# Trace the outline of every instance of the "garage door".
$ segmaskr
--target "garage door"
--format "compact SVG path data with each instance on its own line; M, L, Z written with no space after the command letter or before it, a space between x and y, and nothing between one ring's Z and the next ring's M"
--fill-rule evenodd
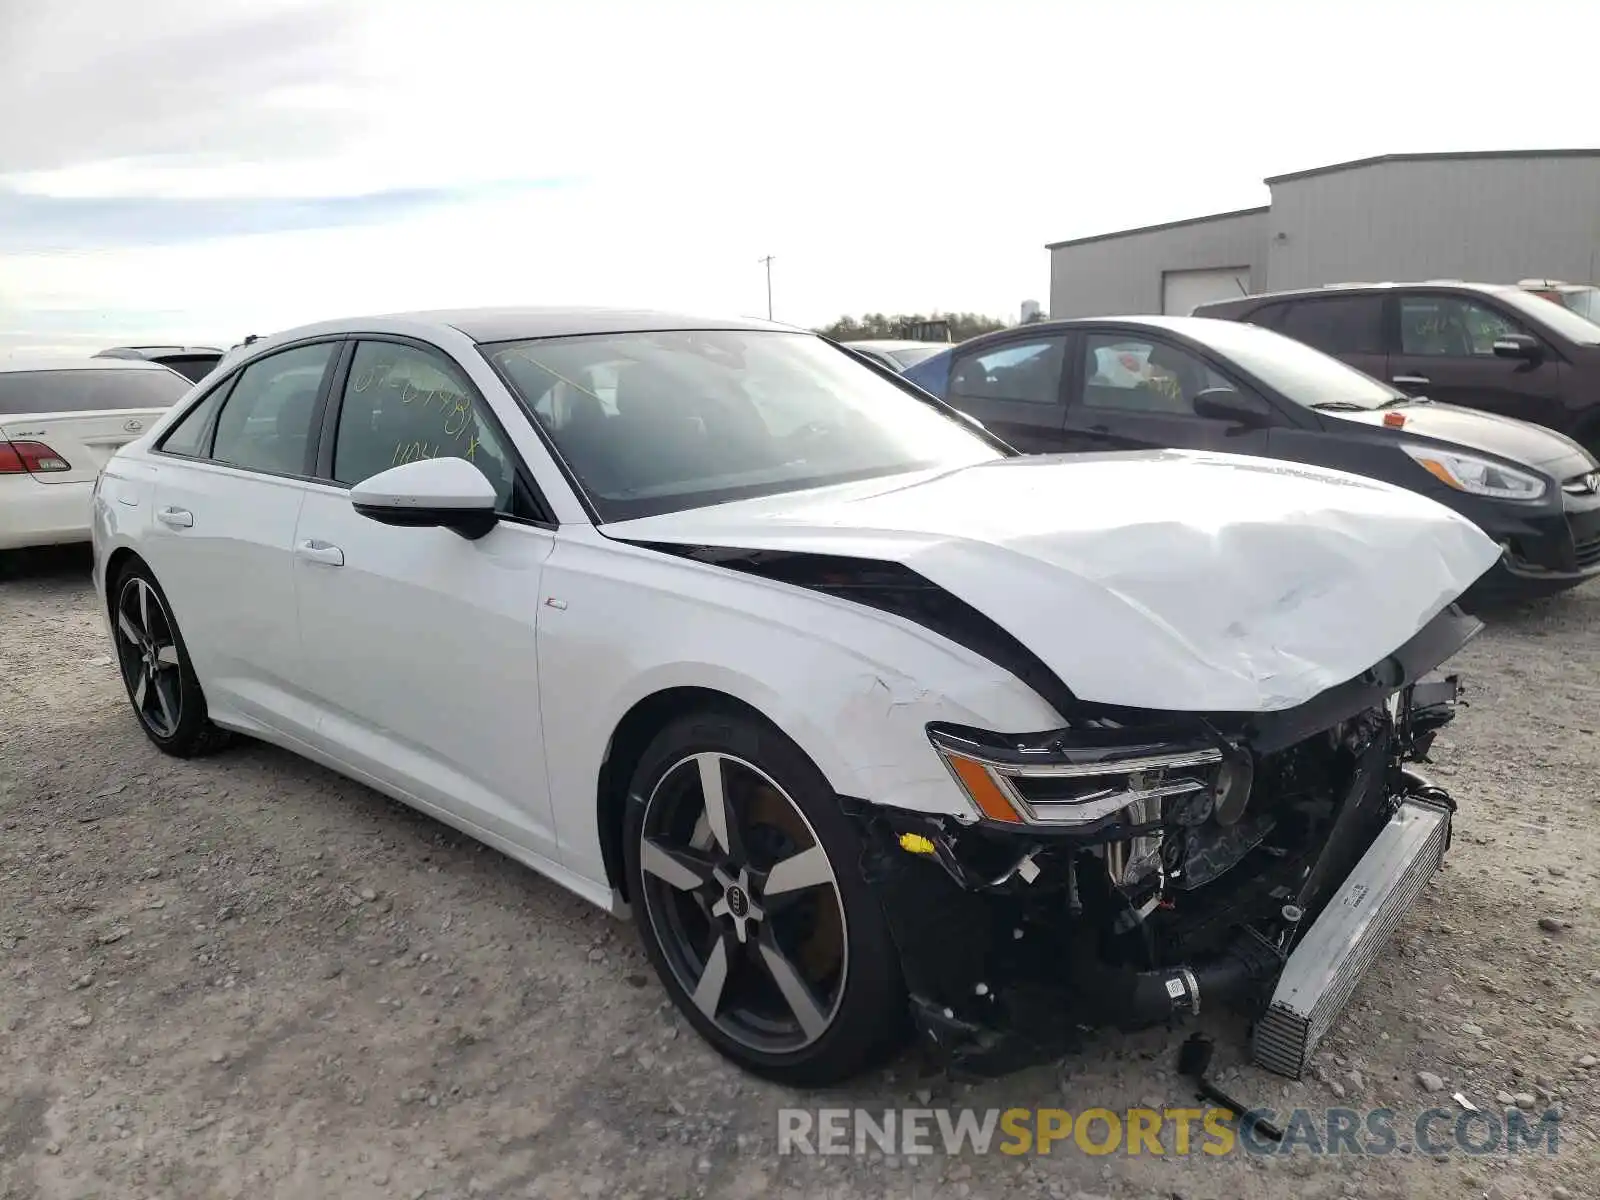
M1162 312L1168 315L1188 315L1200 304L1249 294L1249 267L1230 267L1164 272L1162 282Z

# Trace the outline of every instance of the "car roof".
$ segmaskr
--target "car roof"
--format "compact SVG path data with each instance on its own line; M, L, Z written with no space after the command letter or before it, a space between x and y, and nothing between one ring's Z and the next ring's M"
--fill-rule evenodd
M0 358L0 373L85 370L116 371L153 371L173 373L170 368L162 364L143 359L42 357Z
M943 347L948 343L915 340L911 339L858 339L844 342L840 344L855 347L865 347L888 351L899 349L933 346Z
M454 330L479 343L594 334L680 330L775 330L810 333L789 325L753 318L713 318L657 310L592 307L509 307L429 310L336 319L277 332L235 349L247 350L252 356L265 347L326 334L357 333L415 333L419 330Z
M1149 314L1066 318L1033 322L1024 327L1013 327L980 335L960 344L962 348L982 342L1003 340L1009 335L1089 328L1156 329L1203 339L1207 330L1224 326L1235 327L1236 323L1215 318L1195 316L1173 316Z
M108 348L97 353L104 355L109 355L115 352L136 352L142 354L192 354L223 353L219 347L195 345L159 344L161 345L121 345Z
M1369 282L1341 282L1312 287L1258 293L1211 302L1196 307L1203 309L1237 308L1275 300L1326 296L1356 292L1379 292L1419 288L1440 291L1452 290L1491 294L1522 290L1515 285L1485 283L1453 279L1427 279L1425 280Z

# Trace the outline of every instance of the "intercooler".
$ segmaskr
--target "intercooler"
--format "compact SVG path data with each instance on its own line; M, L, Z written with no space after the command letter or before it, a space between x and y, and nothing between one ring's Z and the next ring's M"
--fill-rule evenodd
M1406 799L1340 886L1286 962L1265 1015L1256 1024L1253 1041L1253 1060L1261 1067L1295 1079L1302 1077L1310 1058L1400 921L1416 902L1432 874L1441 864L1449 840L1450 810L1417 798Z

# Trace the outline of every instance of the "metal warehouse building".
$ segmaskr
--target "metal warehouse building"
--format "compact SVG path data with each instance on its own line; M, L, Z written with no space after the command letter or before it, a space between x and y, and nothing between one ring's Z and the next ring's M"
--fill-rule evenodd
M1507 283L1531 277L1595 283L1600 262L1600 149L1385 155L1268 178L1270 205L1050 244L1052 317L1154 313L1186 314L1199 303L1238 295L1340 282L1448 278Z

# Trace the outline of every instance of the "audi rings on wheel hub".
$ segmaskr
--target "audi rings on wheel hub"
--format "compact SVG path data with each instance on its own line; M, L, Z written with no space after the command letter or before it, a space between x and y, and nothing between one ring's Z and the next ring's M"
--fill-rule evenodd
M134 707L141 720L159 738L172 738L183 716L183 686L175 629L159 596L149 581L136 575L128 578L119 592L114 611L115 642L123 678Z
M838 883L824 847L801 809L769 775L745 760L718 752L701 752L679 760L664 772L646 802L639 849L644 908L650 927L672 973L697 1010L722 1033L749 1049L771 1055L797 1051L815 1042L829 1028L844 993L848 964L845 918Z

